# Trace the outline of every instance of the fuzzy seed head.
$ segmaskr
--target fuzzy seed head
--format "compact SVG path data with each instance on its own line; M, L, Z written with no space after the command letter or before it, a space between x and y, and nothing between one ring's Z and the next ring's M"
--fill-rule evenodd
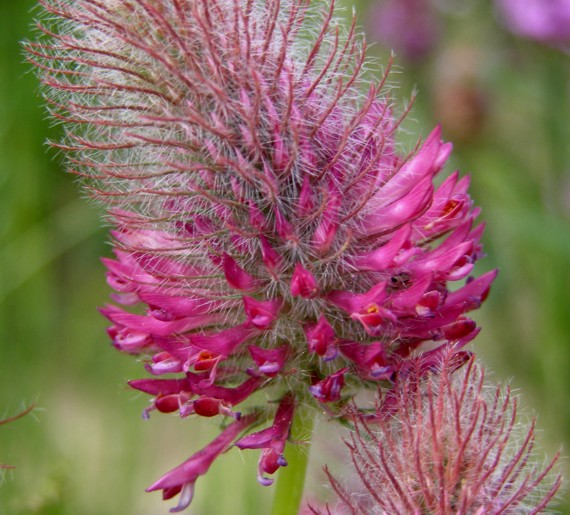
M553 471L558 455L549 463L542 463L535 449L535 421L526 422L519 414L518 400L507 387L493 385L485 377L483 368L472 360L456 373L453 353L445 353L436 373L426 377L417 366L380 400L376 416L357 416L356 429L347 443L357 481L361 484L361 493L353 495L327 470L329 479L340 500L340 507L348 510L352 515L400 513L426 514L484 514L491 513L518 514L543 513L561 485L561 477Z

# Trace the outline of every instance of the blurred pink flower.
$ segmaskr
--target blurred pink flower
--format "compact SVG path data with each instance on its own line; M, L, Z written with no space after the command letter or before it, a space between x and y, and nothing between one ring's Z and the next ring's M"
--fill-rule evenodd
M457 373L457 354L447 352L440 355L440 362L433 370L437 373L425 376L420 365L411 367L408 374L401 375L394 389L383 395L375 415L356 414L355 430L346 444L351 454L352 472L360 481L360 487L354 487L354 476L349 491L330 470L326 470L334 490L338 494L340 507L355 515L422 513L439 514L542 513L561 485L561 477L552 471L558 456L544 466L535 449L535 424L522 421L518 411L518 399L512 395L508 387L493 386L486 381L483 369L472 360ZM325 509L314 513L332 513Z
M496 271L474 278L472 268L481 255L482 225L473 226L478 213L468 194L469 179L456 172L434 185L452 150L442 139L439 126L408 156L395 151L398 125L379 85L365 84L361 74L365 51L352 29L343 43L338 41L333 2L328 11L304 1L170 0L42 0L47 13L46 39L28 46L29 54L41 71L54 116L66 122L67 138L60 146L68 152L71 170L89 179L89 191L106 206L114 226L115 259L103 259L115 303L100 310L112 324L108 331L117 350L145 357L145 369L155 377L131 381L130 386L153 396L144 416L157 412L235 419L230 427L246 429L238 406L265 389L256 418L274 423L267 429L238 441L240 447L261 449L259 479L264 485L272 482L265 476L286 463L282 452L298 401L340 416L347 399L362 388L388 387L405 367L409 357L421 353L427 371L445 345L464 347L479 331L466 314L485 300Z
M367 31L372 41L376 41L392 49L398 54L409 60L419 60L427 56L438 42L440 30L438 17L432 0L375 0L370 9L370 15L366 24Z
M522 37L532 39L555 46L570 48L570 0L527 0L523 1L517 0L497 0L499 9L506 26L514 33Z

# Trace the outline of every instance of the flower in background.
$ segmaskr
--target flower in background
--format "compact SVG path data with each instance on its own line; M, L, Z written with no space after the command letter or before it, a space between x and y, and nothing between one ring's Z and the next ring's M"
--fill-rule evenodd
M434 58L432 91L433 99L433 110L435 118L439 120L444 131L457 143L470 144L479 139L486 126L491 110L492 97L485 82L485 64L489 58L486 51L479 46L464 44L459 45L448 45Z
M392 49L398 54L411 61L417 61L427 56L438 42L440 31L438 18L433 0L377 0L372 3L367 24L367 31L371 39L380 43Z
M495 386L486 381L483 369L472 359L460 372L454 372L457 355L450 352L443 354L436 373L426 377L420 364L411 368L409 374L401 375L395 388L381 398L376 416L358 414L355 421L355 429L347 443L355 474L360 480L362 488L348 490L330 471L326 471L334 490L339 495L339 507L347 509L354 515L397 513L469 513L476 514L495 513L514 514L543 512L561 485L561 477L552 471L559 455L545 465L535 451L535 421L525 422L518 412L518 400L507 387Z
M498 8L507 28L517 35L557 47L570 48L570 0L527 0L523 2L519 0L498 0Z
M417 354L427 372L447 345L463 348L479 331L466 314L485 300L496 271L473 277L473 266L482 254L480 240L484 227L473 223L479 212L468 195L469 178L455 173L434 185L451 152L451 145L442 141L439 126L408 156L395 150L398 124L379 84L366 84L361 73L365 53L353 27L339 40L333 2L327 10L305 1L167 0L45 0L44 40L28 45L29 55L41 71L53 115L65 122L67 137L59 146L69 154L70 170L88 179L88 188L106 207L114 228L115 259L104 259L115 303L100 310L112 322L108 332L117 350L142 357L150 377L128 383L153 397L143 416L156 412L217 418L231 422L211 444L152 485L167 497L182 493L178 511L190 502L195 481L232 442L242 449L260 449L259 481L267 486L271 475L287 463L283 450L299 403L340 416L348 399L362 388L388 387L409 368L408 359ZM271 420L266 428L252 433L253 425Z

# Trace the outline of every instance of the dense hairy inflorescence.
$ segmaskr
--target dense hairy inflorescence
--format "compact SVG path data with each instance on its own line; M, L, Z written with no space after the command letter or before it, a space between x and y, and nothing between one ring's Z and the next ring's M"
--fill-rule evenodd
M132 381L130 386L153 396L150 410L235 418L210 449L209 458L223 451L246 425L272 415L273 403L244 418L234 408L263 388L279 402L272 426L236 442L241 448L261 448L260 481L286 463L282 453L295 407L300 402L317 405L337 415L346 398L358 388L387 385L403 371L410 356L420 353L428 368L444 345L465 346L479 331L465 314L481 305L496 272L473 278L470 273L481 252L482 225L472 225L477 214L467 192L469 179L453 173L436 188L434 182L452 150L437 127L411 155L400 155L393 140L398 126L380 83L363 88L364 47L351 26L344 34L334 19L334 2L287 0L41 0L45 12L40 27L45 35L27 48L31 60L39 67L53 115L65 122L66 138L59 146L68 152L70 170L87 178L88 189L106 205L114 227L115 259L104 259L115 303L101 310L112 323L109 333L119 351L147 356L145 368L156 377ZM189 486L208 466L194 461L168 480L152 485L170 496ZM466 281L451 289L453 281Z
M518 400L507 387L492 385L485 377L484 370L472 360L460 371L454 374L453 353L444 356L441 364L427 377L422 373L421 366L416 367L379 401L378 416L356 416L356 428L347 443L351 455L355 482L360 484L360 488L353 486L349 490L328 470L328 476L340 500L335 512L362 515L402 513L425 514L542 514L560 487L561 477L553 471L557 458L545 464L535 449L535 421L526 422L518 413Z

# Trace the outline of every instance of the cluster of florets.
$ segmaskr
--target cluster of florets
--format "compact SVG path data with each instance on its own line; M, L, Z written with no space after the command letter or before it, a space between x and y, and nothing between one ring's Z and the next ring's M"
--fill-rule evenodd
M354 391L390 384L406 366L409 357L420 353L425 364L434 363L444 346L464 347L479 331L466 313L480 306L496 273L472 277L473 265L481 255L482 225L473 226L477 213L467 192L469 180L453 173L436 188L433 183L449 157L452 145L443 142L438 127L409 156L397 152L393 138L398 127L381 82L362 94L364 50L352 27L343 37L333 19L334 1L324 10L305 1L171 0L42 0L49 17L42 27L47 40L29 46L29 54L42 71L54 115L66 121L67 139L61 146L69 152L72 171L88 177L91 191L106 204L114 225L115 259L104 259L116 304L101 310L112 323L109 333L117 350L145 357L145 368L153 377L129 382L132 387L153 396L146 411L226 418L232 422L210 446L151 487L171 496L185 488L181 507L189 502L195 478L246 429L276 412L273 424L236 442L238 447L262 449L258 479L264 484L284 461L283 450L296 405L301 401L338 415ZM242 415L240 405L263 389L276 402ZM450 289L455 280L466 283Z
M443 353L441 362L426 375L421 363L411 366L409 374L400 376L396 386L381 397L375 414L357 413L354 431L346 442L352 462L342 480L327 469L328 476L340 501L331 513L350 513L354 515L380 515L396 513L425 514L541 514L561 486L561 477L554 470L558 456L545 464L535 450L535 421L526 421L518 412L518 400L507 387L492 385L485 378L484 370L471 358L461 370L456 371L465 358L455 353ZM347 476L352 476L353 483L348 489L345 484ZM330 512L313 509L314 513Z

